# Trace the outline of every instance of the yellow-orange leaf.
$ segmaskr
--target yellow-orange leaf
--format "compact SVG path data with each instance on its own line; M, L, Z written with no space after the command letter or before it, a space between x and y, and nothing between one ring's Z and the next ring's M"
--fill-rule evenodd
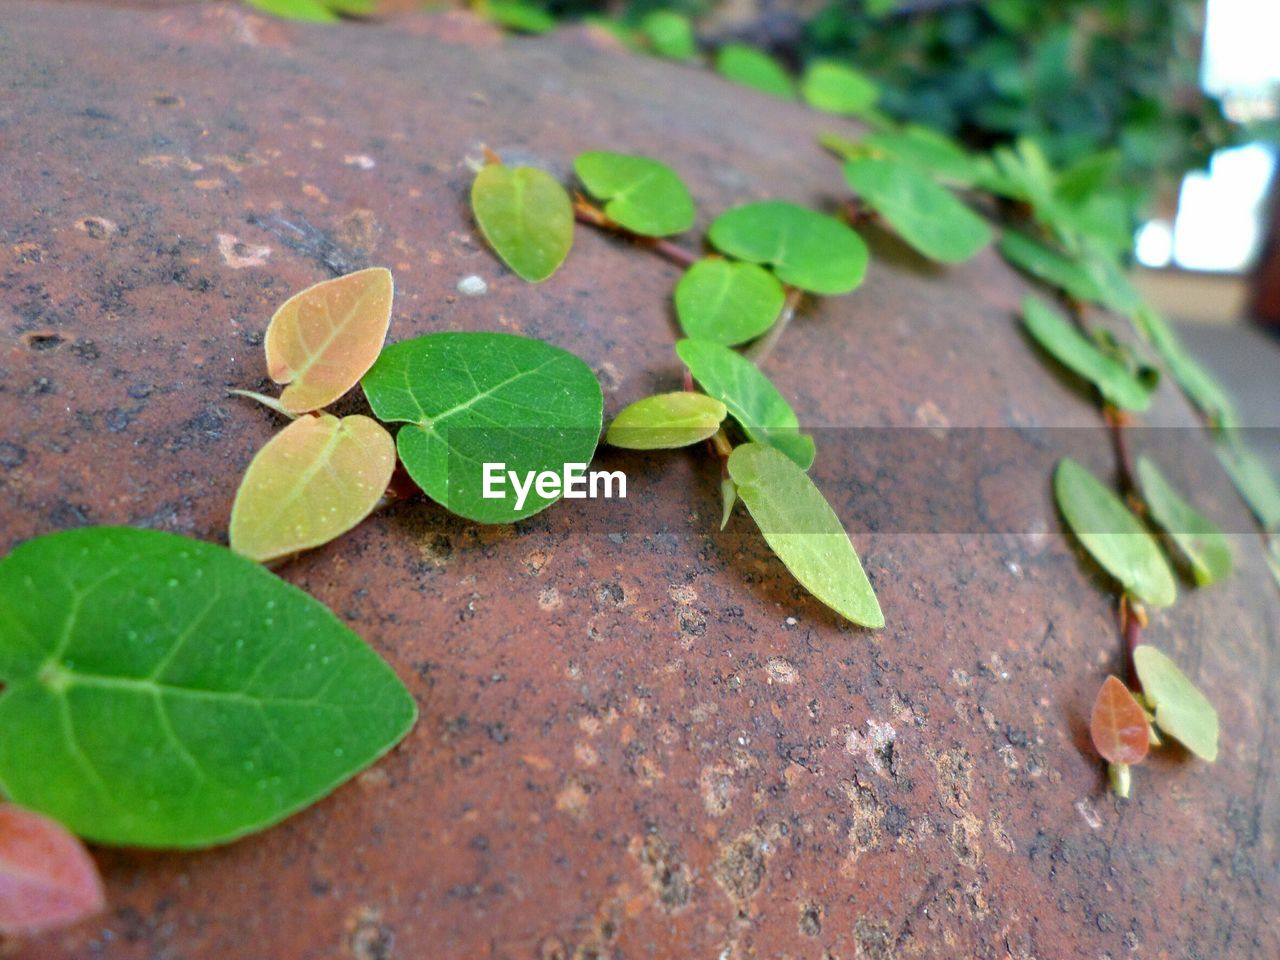
M388 485L397 459L392 436L373 419L358 414L341 419L325 414L301 417L290 424L255 454L237 492L230 521L230 548L258 562L273 559L326 543L355 526L372 511Z
M358 382L380 353L389 326L393 296L392 273L381 267L366 269L314 285L290 297L274 314L266 332L265 347L269 376L277 383L287 385L281 396L281 405L292 414L317 410L338 399Z
M1090 725L1091 738L1100 755L1110 763L1129 765L1138 763L1146 757L1150 743L1150 729L1146 714L1131 693L1119 679L1109 675L1099 692L1093 708Z

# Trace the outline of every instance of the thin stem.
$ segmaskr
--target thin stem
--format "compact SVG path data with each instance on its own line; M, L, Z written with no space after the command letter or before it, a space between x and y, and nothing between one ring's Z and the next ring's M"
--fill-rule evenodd
M700 255L664 238L644 236L629 230L610 218L601 210L579 195L574 197L574 214L578 222L619 234L652 251L675 265L686 268L701 260Z
M1125 428L1128 422L1128 416L1122 411L1108 404L1104 408L1104 418L1109 426L1123 494L1130 499L1136 495L1137 491L1135 480L1136 475L1129 452Z
M1142 630L1148 622L1145 610L1141 605L1135 604L1126 592L1121 598L1119 610L1119 621L1124 644L1125 668L1129 678L1131 689L1140 693L1142 689L1137 673L1133 657L1134 651L1142 642Z
M789 288L785 297L783 306L778 317L765 335L755 342L746 352L746 357L758 366L768 357L792 320L803 297L803 291L796 288Z
M298 415L286 409L278 399L252 391L240 389L233 389L228 392L233 395L242 396L256 401L291 420L296 420Z

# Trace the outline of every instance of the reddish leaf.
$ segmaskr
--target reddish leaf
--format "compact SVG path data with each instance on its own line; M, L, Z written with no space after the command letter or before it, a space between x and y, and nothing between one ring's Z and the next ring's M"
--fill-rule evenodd
M1090 732L1094 745L1103 758L1113 764L1135 764L1143 760L1149 750L1150 736L1149 722L1143 709L1122 682L1114 676L1109 676L1102 686L1094 705L1090 725Z
M55 822L38 814L10 804L0 804L0 932L31 932L74 923L103 909L105 903L101 882L94 864L81 842Z

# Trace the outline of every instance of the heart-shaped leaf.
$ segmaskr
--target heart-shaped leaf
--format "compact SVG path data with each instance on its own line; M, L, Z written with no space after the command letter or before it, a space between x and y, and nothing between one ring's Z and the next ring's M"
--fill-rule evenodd
M678 355L707 394L723 403L751 439L778 449L804 470L811 465L816 454L813 438L800 432L798 420L792 408L762 372L739 354L718 344L695 340L681 340L675 345Z
M957 263L969 259L992 241L991 230L983 220L946 189L909 166L889 160L864 158L847 160L843 168L844 176L851 189L890 224L904 240L927 257L946 263Z
M264 338L268 373L274 382L287 385L278 400L281 407L292 414L318 410L341 397L356 384L373 363L383 345L390 321L393 296L392 274L384 268L371 268L316 284L289 298L273 315Z
M1216 711L1204 695L1167 655L1151 645L1140 645L1134 649L1133 660L1146 699L1154 707L1156 727L1180 742L1198 757L1210 762L1215 761L1218 751L1219 723Z
M675 308L682 329L691 338L731 346L752 340L770 328L779 316L785 302L785 291L773 274L758 265L712 258L702 260L692 265L677 284L674 295Z
M104 843L152 847L199 847L222 843L269 826L314 802L389 750L410 729L416 714L415 703L388 666L325 607L248 559L213 545L157 531L102 527L57 533L24 543L0 562L0 730L0 784L13 801L52 817L83 837Z
M794 204L777 201L766 201L743 205L725 212L710 225L709 238L712 244L723 253L751 262L770 266L782 282L813 293L828 295L849 293L863 281L869 254L864 242L851 228L835 219Z
M567 464L589 464L600 437L604 396L592 370L576 356L539 340L503 333L450 332L433 334L389 346L362 381L372 410L382 421L406 423L395 438L400 457L411 477L430 498L463 517L485 523L509 523L540 511L559 499L560 493L545 496L533 491L521 498L512 482L504 482L509 470L520 479L545 472L562 474ZM495 496L485 496L499 487L486 484L485 464L501 464L502 492Z
M1143 380L1119 360L1104 353L1077 330L1058 311L1033 296L1023 300L1023 324L1038 344L1058 362L1094 385L1109 404L1123 410L1142 411L1149 408L1153 385Z
M755 48L740 44L727 44L719 50L715 63L717 71L730 80L774 96L791 99L795 96L794 83L787 71L773 58Z
M772 550L797 580L819 600L852 622L875 629L884 626L883 614L853 546L837 515L805 472L786 456L771 447L749 442L733 449L727 465L736 489Z
M395 444L390 434L377 422L360 414L342 418L326 415L300 417L275 436L255 455L238 489L231 516L229 537L232 550L260 562L285 556L326 543L354 527L372 511L390 482L396 461Z
M1027 274L1065 292L1075 300L1083 303L1098 302L1101 298L1099 290L1087 271L1073 259L1016 230L1005 229L998 243L998 250L1013 266Z
M1132 694L1118 678L1109 675L1100 689L1091 713L1090 730L1091 738L1099 754L1111 764L1136 764L1144 759L1150 747L1150 729L1146 714Z
M879 89L875 82L860 72L839 63L819 60L812 63L806 68L801 84L801 92L805 101L813 108L831 113L843 115L859 115L874 107L879 96Z
M666 58L678 60L689 60L696 56L698 51L693 29L688 17L670 10L656 10L644 16L640 26L654 53Z
M53 820L13 805L0 803L0 934L33 933L72 924L100 912L105 906L102 884L93 860L79 840Z
M1137 473L1143 496L1154 522L1168 534L1188 561L1196 582L1203 586L1221 580L1230 574L1232 566L1232 555L1226 539L1215 524L1192 507L1170 484L1153 461L1144 456L1138 458Z
M522 279L535 283L548 279L563 262L572 245L574 217L570 196L557 181L544 171L529 167L510 168L499 163L489 163L477 174L471 190L471 202L476 221L489 244L503 261Z
M1176 587L1173 575L1153 536L1115 494L1076 461L1064 457L1057 466L1054 477L1055 498L1068 526L1093 558L1137 599L1156 607L1170 606L1176 599Z
M604 210L607 216L631 232L645 236L665 236L682 232L692 227L695 217L694 203L685 185L674 171L660 162L641 156L596 151L580 154L574 161L575 172L593 197L607 201Z
M728 411L723 403L705 395L686 390L647 397L629 405L618 414L609 428L606 439L613 446L632 449L667 449L683 447L708 439L718 431Z
M858 145L860 154L881 155L900 164L904 164L935 180L960 187L972 187L982 179L985 169L982 162L945 134L925 126L910 124L896 130L879 131L863 138Z

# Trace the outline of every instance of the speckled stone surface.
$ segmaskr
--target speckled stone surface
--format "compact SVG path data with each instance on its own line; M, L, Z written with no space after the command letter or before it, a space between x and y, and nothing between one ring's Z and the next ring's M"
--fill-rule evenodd
M814 476L852 531L889 623L875 634L844 624L794 584L741 515L719 534L719 468L699 449L656 457L601 451L599 462L630 474L626 503L566 502L513 528L477 528L424 501L402 503L280 572L333 608L392 664L422 706L417 729L384 761L283 826L223 848L185 855L96 849L112 906L103 917L40 939L4 941L0 955L27 958L543 960L554 958L1272 958L1280 956L1276 722L1279 597L1253 536L1234 536L1238 575L1154 615L1148 635L1188 668L1221 710L1224 750L1212 769L1173 748L1135 772L1134 800L1114 802L1087 739L1086 715L1103 676L1120 668L1111 586L1062 534L1048 489L1058 427L1079 427L1076 454L1102 473L1114 465L1092 401L1031 351L1012 320L1025 286L990 250L962 268L933 269L874 229L869 280L854 296L807 303L766 366L807 425L997 429L969 492L986 527L966 533L923 533L892 510L943 485L947 465L925 447L889 466L868 461L840 430L822 431ZM567 176L574 153L600 147L657 154L683 174L699 204L700 226L735 202L774 196L829 207L842 193L837 167L813 143L831 121L684 67L629 56L586 34L510 40L461 15L331 27L284 24L222 6L129 9L9 2L0 7L0 510L2 544L84 523L134 523L222 541L239 473L278 423L227 389L265 387L261 336L275 304L311 282L369 263L391 266L398 286L391 338L449 329L511 330L577 351L601 374L608 416L633 399L680 383L668 297L678 271L647 252L583 229L563 270L536 288L514 278L483 246L467 214L468 164L484 145ZM1221 524L1245 532L1249 521L1204 444L1192 443L1168 472ZM1185 402L1164 385L1147 424L1193 426ZM459 296L459 280L483 278L483 295Z

